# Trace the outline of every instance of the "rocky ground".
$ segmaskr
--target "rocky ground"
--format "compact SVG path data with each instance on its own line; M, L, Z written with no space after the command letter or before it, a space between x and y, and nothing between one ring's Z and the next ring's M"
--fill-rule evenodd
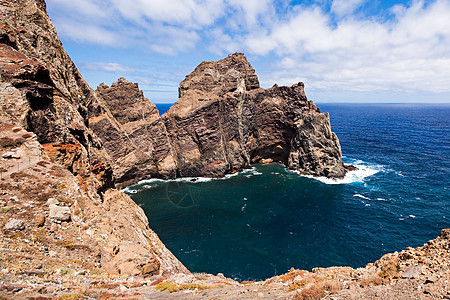
M237 282L219 274L215 276L210 274L190 274L158 275L145 278L137 276L123 276L107 274L96 268L95 259L91 261L78 261L72 248L65 243L66 252L62 254L56 251L42 240L30 239L20 227L13 229L3 229L4 234L1 247L0 297L8 299L28 299L32 298L47 299L209 299L450 299L450 229L443 230L439 237L416 249L409 248L399 253L387 254L373 264L369 264L364 268L354 269L347 267L316 268L310 271L291 269L288 273L259 282ZM85 251L88 246L78 244L77 251ZM62 227L69 227L69 223L62 223Z

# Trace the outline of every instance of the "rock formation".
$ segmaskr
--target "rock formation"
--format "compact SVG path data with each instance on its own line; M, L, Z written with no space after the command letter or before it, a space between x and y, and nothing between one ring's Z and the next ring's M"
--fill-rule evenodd
M249 163L272 160L279 161L304 174L342 177L344 173L338 140L330 130L328 115L322 114L304 95L303 84L261 90L253 69L242 54L234 54L218 62L204 62L180 84L180 100L161 118L154 105L144 98L137 85L121 79L110 87L101 84L95 93L85 82L65 51L47 14L44 0L0 1L0 297L13 299L156 298L176 299L197 298L233 299L322 298L332 295L337 299L362 298L449 298L450 230L443 230L438 238L418 248L386 255L376 262L360 269L342 268L316 268L311 272L292 269L289 273L259 282L237 282L221 275L191 274L170 252L149 227L145 214L127 195L115 189L113 173L123 182L146 176L168 177L198 175L217 176L247 167Z
M260 88L258 79L253 68L242 53L236 53L216 62L203 62L179 84L179 99L162 118L158 116L155 106L144 98L137 85L129 82L122 78L110 87L103 84L96 89L117 125L108 127L105 123L108 113L95 110L90 119L91 127L103 142L107 151L115 163L115 174L118 182L147 177L172 177L203 176L218 177L247 168L253 163L272 161L277 161L302 174L338 178L342 178L346 171L341 160L341 151L338 139L330 128L329 116L320 112L313 102L307 100L302 82L289 87L280 87L276 85L268 89Z
M160 274L189 272L165 247L148 227L147 219L142 211L129 197L115 189L111 159L103 147L102 142L89 127L88 107L108 111L83 79L64 49L46 12L45 2L41 0L0 1L0 4L0 167L1 207L0 226L3 230L1 263L3 267L13 263L18 276L44 263L39 272L44 276L63 266L70 266L75 270L113 274L149 276ZM34 255L23 265L21 256L15 251L19 246ZM112 115L109 122L117 122Z

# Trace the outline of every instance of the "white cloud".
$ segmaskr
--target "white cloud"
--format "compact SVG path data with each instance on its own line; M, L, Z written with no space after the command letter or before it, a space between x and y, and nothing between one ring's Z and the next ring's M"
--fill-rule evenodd
M409 5L395 5L386 13L390 13L389 17L365 16L363 8L367 0L333 0L329 9L319 3L312 5L288 5L283 1L257 0L164 0L101 0L97 1L81 0L47 0L54 16L57 29L60 34L80 42L118 47L126 47L140 51L145 50L153 55L174 55L193 52L198 56L206 55L207 51L222 55L230 52L241 51L267 58L266 65L272 64L271 73L260 76L262 84L292 84L300 80L305 81L309 89L320 90L343 90L364 92L381 91L402 91L421 90L431 92L450 92L450 0L437 0L432 2L414 1Z
M133 0L129 1L117 0L111 0L111 2L118 11L127 19L133 22L145 22L149 20L173 24L182 25L186 27L198 27L212 24L217 18L223 14L224 8L223 0L211 0L207 1L191 0Z
M396 90L400 91L421 90L432 92L450 92L450 0L439 0L426 6L421 2L416 2L410 7L395 7L396 16L394 20L384 22L351 18L342 19L335 26L331 21L332 17L318 8L307 8L300 10L289 19L269 29L268 33L258 37L248 36L248 49L255 54L277 53L280 62L275 66L275 71L261 82L270 85L274 83L290 84L305 79L310 89L333 89L355 91Z
M124 66L118 63L110 62L112 63L98 62L92 62L90 63L86 63L84 64L84 68L90 70L100 70L112 72L133 72L134 70L130 68Z
M46 0L47 4L48 5L56 9L59 9L66 12L71 15L71 18L76 18L79 16L88 16L94 18L104 18L108 16L108 2L104 0L99 0L94 2L87 0ZM71 9L68 12L67 9Z
M123 44L124 36L119 33L107 29L97 25L72 20L64 22L58 19L55 23L59 34L66 36L78 42L85 43L90 43L107 46L118 46Z
M355 10L361 6L367 0L333 0L332 3L331 8L331 12L332 12L339 17L341 17L352 14Z
M243 24L247 27L255 27L258 23L258 18L272 12L273 8L271 3L274 1L268 0L248 0L244 1L238 0L227 0L229 7L238 11L236 14L238 17L236 21Z

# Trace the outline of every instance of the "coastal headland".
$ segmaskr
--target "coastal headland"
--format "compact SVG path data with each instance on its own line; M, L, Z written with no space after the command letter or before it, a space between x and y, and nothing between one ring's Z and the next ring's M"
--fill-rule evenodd
M449 298L450 230L442 230L440 236L421 247L383 256L380 260L359 269L345 267L317 268L310 271L296 270L259 282L237 282L222 275L192 274L164 245L149 227L147 218L141 208L118 188L149 177L169 178L191 176L219 177L249 167L251 163L279 162L301 174L342 179L349 167L344 166L338 138L331 130L329 117L306 98L302 82L289 87L275 86L268 89L261 88L254 70L242 53L236 53L216 62L203 62L179 84L179 101L161 117L154 104L147 100L136 84L121 78L110 86L102 84L95 91L87 84L66 52L46 11L44 0L0 1L0 157L0 297L15 299L79 299L92 298L115 299L191 298L224 299L317 299L328 297L347 299L384 298L394 299Z

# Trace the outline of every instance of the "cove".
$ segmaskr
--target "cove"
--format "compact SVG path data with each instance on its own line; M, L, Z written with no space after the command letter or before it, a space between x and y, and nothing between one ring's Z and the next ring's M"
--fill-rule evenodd
M193 272L222 273L226 276L240 280L261 280L288 271L290 267L309 270L315 267L340 266L360 267L379 258L385 253L402 250L408 246L417 247L438 234L440 229L450 226L448 180L449 168L449 147L436 147L445 144L449 131L449 106L380 105L320 105L332 114L332 125L341 140L345 161L365 168L368 172L354 176L344 184L328 184L312 178L305 178L287 170L279 164L255 165L251 170L219 180L201 178L166 181L151 179L125 189L144 210L148 217L150 225L169 249Z

